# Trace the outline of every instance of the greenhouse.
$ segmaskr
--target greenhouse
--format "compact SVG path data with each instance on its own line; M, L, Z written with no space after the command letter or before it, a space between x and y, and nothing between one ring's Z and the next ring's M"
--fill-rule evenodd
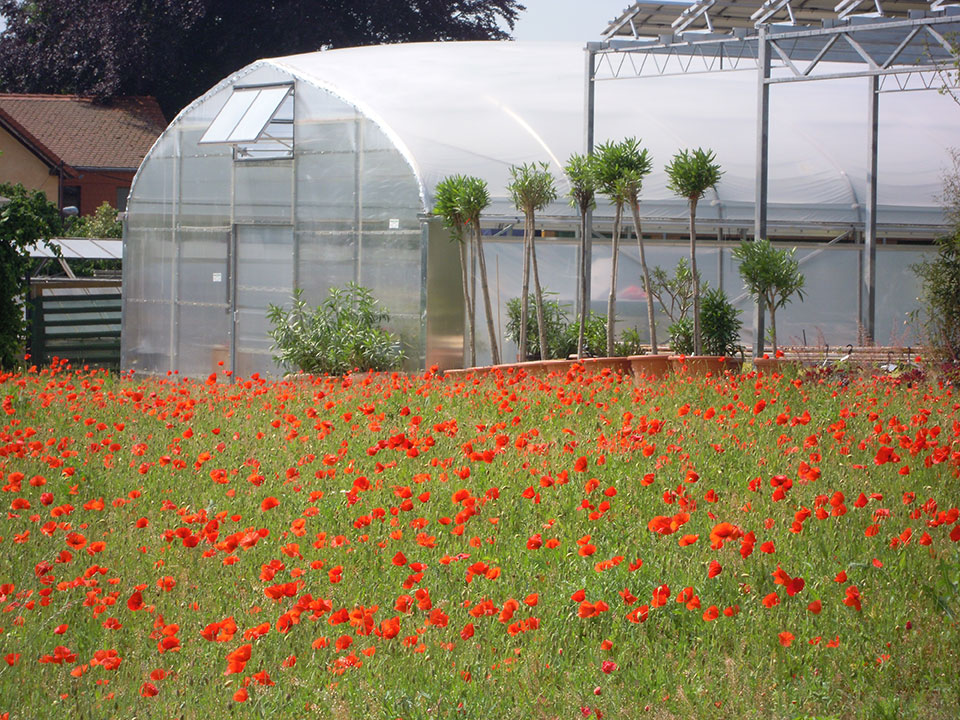
M503 340L509 299L519 296L522 218L506 191L511 165L546 162L556 178L560 198L538 217L541 279L553 298L572 307L575 300L579 217L569 204L562 169L569 156L585 151L584 47L576 43L471 42L399 45L336 50L257 61L227 78L178 114L144 160L129 196L124 245L123 367L153 374L172 370L199 377L223 365L241 376L275 372L266 311L270 304L286 305L297 287L313 305L350 280L370 288L392 317L389 327L400 336L410 367L459 367L464 363L464 308L458 250L432 211L436 183L452 174L476 175L486 180L493 200L483 219L491 292L503 357L512 360L517 349ZM771 96L768 221L770 238L797 246L808 288L806 302L788 306L778 325L783 343L857 343L866 167L862 82L839 80L786 86ZM640 137L655 161L640 198L648 263L670 270L687 251L687 204L668 190L664 166L680 148L712 148L724 171L722 180L700 205L698 265L705 281L724 290L744 312L744 342L749 342L749 304L729 251L754 228L756 72L743 71L596 84L595 141ZM960 106L937 92L885 94L880 100L876 341L885 344L911 342L904 320L916 297L916 281L908 266L930 252L929 242L943 230L938 198L950 146L956 145ZM646 335L645 307L636 242L627 236L621 244L618 280L618 327L636 327ZM609 290L611 205L601 196L593 218L590 301L601 312ZM479 361L489 356L484 332L477 331Z

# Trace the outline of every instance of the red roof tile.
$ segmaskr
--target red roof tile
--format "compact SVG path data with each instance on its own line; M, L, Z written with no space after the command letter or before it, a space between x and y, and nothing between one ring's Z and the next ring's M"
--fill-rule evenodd
M90 98L67 95L0 94L0 111L24 129L43 146L41 150L50 151L65 163L75 168L137 168L150 148L167 124L155 99L150 97L131 97L119 98L108 104L97 103Z

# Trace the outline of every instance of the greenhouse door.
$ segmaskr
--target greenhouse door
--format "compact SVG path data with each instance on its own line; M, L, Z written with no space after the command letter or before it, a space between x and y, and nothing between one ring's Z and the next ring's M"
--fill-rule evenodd
M231 354L231 366L235 374L246 378L255 372L266 373L278 371L271 354L270 324L266 317L269 305L289 305L293 284L293 228L289 225L235 225L233 236L232 306L233 328Z

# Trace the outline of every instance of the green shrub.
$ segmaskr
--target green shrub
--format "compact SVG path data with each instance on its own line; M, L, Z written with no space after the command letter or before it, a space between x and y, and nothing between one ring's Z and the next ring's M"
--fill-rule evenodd
M56 236L62 227L59 211L42 192L28 190L22 185L0 184L0 197L6 198L8 202L0 206L0 368L13 369L22 356L26 331L23 304L27 291L26 274L31 265L29 249L32 245Z
M722 290L714 289L704 293L701 299L701 329L703 353L707 355L732 355L738 353L740 349L740 341L739 334L742 323L739 317L740 311L731 304Z
M343 375L356 369L381 371L399 368L404 357L398 341L392 334L381 328L381 324L389 321L389 314L378 305L370 290L354 283L349 283L343 288L332 288L328 298L312 312L307 309L300 288L294 292L292 310L270 304L267 317L274 326L269 334L274 342L275 361L284 366L315 374Z
M676 354L689 355L693 354L694 348L693 331L694 331L692 318L686 316L682 316L669 326L668 331L670 338L670 343L672 351Z
M545 298L543 309L548 358L565 358L576 350L576 336L575 331L571 347L568 330L568 316L562 305L558 301ZM526 356L523 360L537 360L541 358L536 309L537 302L535 295L530 298L530 309L528 313L526 327ZM507 338L519 347L521 304L520 298L511 298L507 304L508 317L506 331ZM543 292L544 297L549 293Z

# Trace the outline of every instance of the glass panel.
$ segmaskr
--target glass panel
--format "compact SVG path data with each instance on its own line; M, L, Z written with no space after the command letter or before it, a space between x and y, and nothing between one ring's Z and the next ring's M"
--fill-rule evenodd
M235 91L213 121L199 142L204 143L216 143L227 142L231 134L243 118L245 114L257 98L259 91Z
M236 323L235 327L236 359L235 372L243 377L255 372L278 372L270 350L272 342L268 335L271 325L265 317L269 304L289 306L293 279L293 229L289 226L241 226L236 227L237 252L236 265Z
M257 140L290 91L290 87L282 87L278 88L267 88L259 90L256 98L229 136L229 142L253 142ZM237 93L251 91L242 91L238 90Z

